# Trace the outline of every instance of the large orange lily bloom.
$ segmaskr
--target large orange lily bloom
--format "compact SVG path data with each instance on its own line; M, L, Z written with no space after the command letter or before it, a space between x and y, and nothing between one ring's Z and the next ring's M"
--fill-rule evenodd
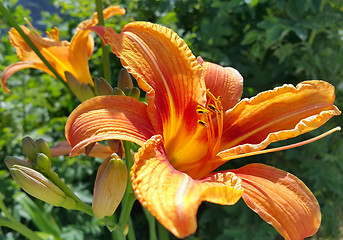
M66 126L66 137L72 147L71 156L80 153L81 149L94 142L111 139L120 139L134 142L142 146L136 155L130 175L134 192L140 203L149 210L155 218L177 237L182 238L196 232L196 215L199 205L204 201L225 205L232 205L242 197L248 206L274 227L285 239L301 239L314 234L318 230L321 220L320 210L316 199L308 188L297 178L291 174L263 164L250 164L238 169L220 172L212 172L219 166L240 154L249 153L262 150L272 142L294 137L319 127L334 115L339 115L340 111L333 105L334 97L334 87L324 81L311 81L301 82L298 86L286 85L259 94L255 97L239 101L242 91L242 77L236 70L197 60L182 39L170 29L150 23L142 22L134 22L126 25L120 34L109 28L95 29L112 48L113 53L119 57L123 65L135 78L148 97L148 105L128 96L101 96L90 99L78 106L69 117Z
M71 42L59 40L59 30L56 28L47 33L49 37L45 38L39 35L37 31L32 32L24 26L21 26L22 30L25 32L42 54L62 78L67 82L65 75L66 71L70 72L81 83L93 85L92 78L89 71L88 60L92 55L94 46L94 42L89 30L85 30L86 28L94 26L98 24L98 19L96 12L91 19L81 22L76 29L76 33L72 38ZM55 77L54 75L30 47L15 29L12 27L9 33L11 44L17 49L17 54L21 61L9 65L4 71L1 77L1 85L5 91L10 92L10 91L6 86L7 79L13 74L18 71L25 68L33 68L41 70ZM111 6L103 11L104 18L106 19L114 15L121 15L125 14L125 9L122 9L118 6Z

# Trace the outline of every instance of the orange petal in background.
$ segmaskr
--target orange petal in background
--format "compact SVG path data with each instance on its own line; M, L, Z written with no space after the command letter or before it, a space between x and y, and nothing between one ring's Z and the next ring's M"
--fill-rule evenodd
M222 139L221 150L230 149L221 153L224 155L234 155L240 153L255 151L263 149L273 142L295 137L302 134L318 128L335 115L339 115L340 111L333 104L335 98L334 91L334 87L328 83L323 81L308 81L298 84L296 88L291 85L285 85L270 91L263 92L251 99L244 99L231 110L226 113L224 117L224 130Z
M174 169L170 164L165 154L162 143L162 136L156 135L146 142L135 156L135 162L130 174L132 182L133 189L137 198L144 207L163 225L176 236L179 238L183 238L195 232L197 226L196 219L196 215L198 208L202 201L207 201L220 204L231 205L237 202L240 198L243 192L240 183L241 180L232 173L223 173L211 176L202 180L194 180L187 175Z
M141 145L153 135L154 131L146 112L147 106L145 103L140 102L133 97L121 96L100 96L87 100L80 105L72 112L67 121L65 131L66 137L68 141L72 146L71 155L75 155L80 153L81 149L92 143L104 140L117 139L131 141L139 145Z
M243 78L239 72L235 69L230 67L223 67L219 65L212 63L208 62L204 62L202 58L198 57L197 59L200 65L202 65L204 69L203 76L206 84L206 88L209 89L212 94L216 97L221 96L221 101L223 108L224 112L229 109L236 105L239 101L241 97L243 90Z
M270 224L287 240L300 240L315 234L319 228L321 220L320 208L316 199L304 183L293 175L284 171L262 164L250 164L238 169L232 170L236 175L242 179L242 185L244 189L243 198L247 205L261 217L265 221Z

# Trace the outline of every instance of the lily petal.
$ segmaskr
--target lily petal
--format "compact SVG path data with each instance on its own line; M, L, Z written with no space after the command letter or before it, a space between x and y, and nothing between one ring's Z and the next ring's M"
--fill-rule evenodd
M242 179L242 185L244 189L243 198L247 205L254 211L264 220L273 226L285 239L300 240L315 234L319 228L321 220L320 208L316 199L312 193L303 182L290 173L262 164L250 164L238 169L232 170L236 175Z
M75 109L68 118L65 129L65 135L72 148L70 155L75 155L80 153L83 148L92 143L104 140L117 139L125 140L134 142L139 145L141 145L153 135L154 130L147 115L147 105L131 97L123 96L98 96L84 102Z
M196 215L198 208L202 201L207 201L219 204L227 205L231 205L237 202L240 198L243 192L240 183L240 179L235 176L235 174L228 172L214 175L202 180L194 180L186 174L175 170L170 164L165 153L162 142L162 137L159 135L155 135L144 144L135 156L135 162L130 174L132 182L133 189L137 198L144 207L163 225L176 236L179 238L183 238L195 232L196 230Z
M224 112L229 109L236 105L239 101L241 97L243 90L243 78L239 72L235 69L230 67L223 67L214 63L206 62L200 57L196 58L201 66L202 65L204 69L203 76L206 84L206 88L209 89L212 94L217 97L221 95L221 101L223 108Z
M333 86L323 81L307 81L298 84L296 88L291 85L287 85L273 90L264 92L251 99L244 99L231 110L226 113L224 119L224 130L222 138L221 150L229 149L218 154L219 157L227 157L241 153L256 151L266 148L272 142L288 139L310 131L321 126L332 117L341 113L333 104L335 98Z
M198 104L205 104L205 84L201 76L201 67L197 62L196 58L183 40L175 33L169 29L159 25L146 22L135 22L125 25L121 33L117 34L112 28L106 28L104 34L104 38L111 47L114 54L116 54L121 60L122 65L133 75L142 89L148 93L149 97L149 114L151 119L159 119L159 121L154 120L154 125L155 129L163 129L163 136L167 149L170 142L177 142L174 137L179 137L180 133L189 135L197 130L197 121L198 117L196 111ZM156 124L161 123L162 127ZM151 109L158 109L158 111L153 110Z
M48 72L48 71L50 72L47 67L38 64L31 61L22 61L11 64L7 67L6 68L2 74L1 77L1 85L3 89L7 92L10 92L10 89L7 88L7 79L11 76L18 71L22 69L29 68L33 68L40 69L40 70L45 67L46 68L45 71Z

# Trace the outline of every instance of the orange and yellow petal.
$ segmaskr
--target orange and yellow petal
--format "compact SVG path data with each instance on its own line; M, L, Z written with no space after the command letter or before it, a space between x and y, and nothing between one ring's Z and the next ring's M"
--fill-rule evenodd
M224 117L224 129L219 157L226 158L230 156L259 150L263 149L273 142L295 137L299 135L315 129L322 125L332 117L341 113L333 103L335 98L334 87L328 83L323 81L307 81L299 84L295 88L291 85L285 85L270 91L263 92L251 99L244 99L231 110L226 113Z
M203 73L203 77L205 81L206 87L215 97L221 97L220 100L223 107L224 112L229 109L236 105L239 101L241 97L243 90L243 78L239 72L235 69L230 67L223 67L219 65L212 63L208 62L204 62L202 58L198 56L198 61L200 65L202 65L204 69Z
M159 25L146 22L133 22L124 26L121 33L117 34L112 28L106 28L103 36L106 41L112 48L112 52L120 58L123 66L133 75L142 89L150 94L154 93L153 109L158 109L158 111L149 111L151 119L161 119L155 123L161 122L163 129L163 136L167 149L169 143L174 140L181 132L191 134L195 132L197 128L197 121L198 117L196 113L197 105L205 103L205 84L201 76L201 67L192 53L186 44L176 33L169 29ZM161 126L156 126L156 128L161 128Z
M197 227L196 216L198 208L202 201L206 201L226 205L231 205L236 203L241 197L243 190L240 184L240 179L230 172L217 174L201 180L194 180L186 174L178 171L173 168L168 160L163 147L162 138L160 135L155 135L145 143L135 156L135 161L130 174L135 195L142 205L163 225L178 238L183 238L195 232Z
M132 97L122 96L99 96L88 100L79 105L71 114L67 121L65 129L65 134L68 141L72 146L71 155L75 155L81 152L81 149L92 143L104 140L117 139L131 141L139 145L143 145L144 142L154 135L154 130L146 113L147 105L141 102Z
M303 182L290 173L262 164L249 164L239 169L233 170L236 175L242 179L242 185L244 189L243 198L247 205L261 217L265 221L270 224L287 240L300 240L315 234L319 228L321 221L321 217L320 208L316 199L312 193Z

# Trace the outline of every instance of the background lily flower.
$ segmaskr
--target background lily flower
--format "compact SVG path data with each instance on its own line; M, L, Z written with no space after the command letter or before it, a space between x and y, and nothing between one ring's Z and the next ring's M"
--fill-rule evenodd
M81 83L93 85L92 78L89 71L88 60L92 56L94 45L93 38L90 34L90 30L84 30L99 23L96 12L91 19L81 22L78 26L71 42L59 40L59 32L57 28L52 29L50 33L48 31L47 33L49 37L42 37L34 28L30 23L33 32L24 26L21 26L22 29L37 47L42 54L62 78L67 82L65 75L66 71L70 72ZM55 77L53 74L36 54L29 46L15 29L12 27L9 33L11 44L17 49L17 54L21 61L9 65L4 71L1 77L1 85L5 91L10 92L10 91L6 86L6 81L11 75L20 70L26 68L32 68L39 69ZM114 15L121 15L125 14L125 9L122 9L118 6L112 6L103 10L104 19L106 19Z
M196 215L199 205L204 201L225 205L232 205L242 197L248 206L274 227L285 239L302 239L315 233L319 228L321 216L317 201L309 189L298 179L289 173L261 164L249 164L242 168L223 172L213 172L217 167L242 154L261 151L273 142L294 137L319 127L332 117L341 113L334 105L334 87L324 81L311 81L301 82L298 86L286 85L259 94L255 97L239 101L242 91L242 77L235 69L222 67L196 58L181 38L170 29L154 24L143 22L134 22L126 25L120 34L109 28L94 28L111 47L114 54L119 57L123 66L131 73L148 96L148 104L142 103L131 97L123 96L99 96L86 101L77 107L69 117L66 126L66 137L72 147L71 155L79 154L87 145L101 140L120 139L134 142L142 146L135 156L135 161L130 173L133 189L137 198L167 229L180 239L196 231Z

